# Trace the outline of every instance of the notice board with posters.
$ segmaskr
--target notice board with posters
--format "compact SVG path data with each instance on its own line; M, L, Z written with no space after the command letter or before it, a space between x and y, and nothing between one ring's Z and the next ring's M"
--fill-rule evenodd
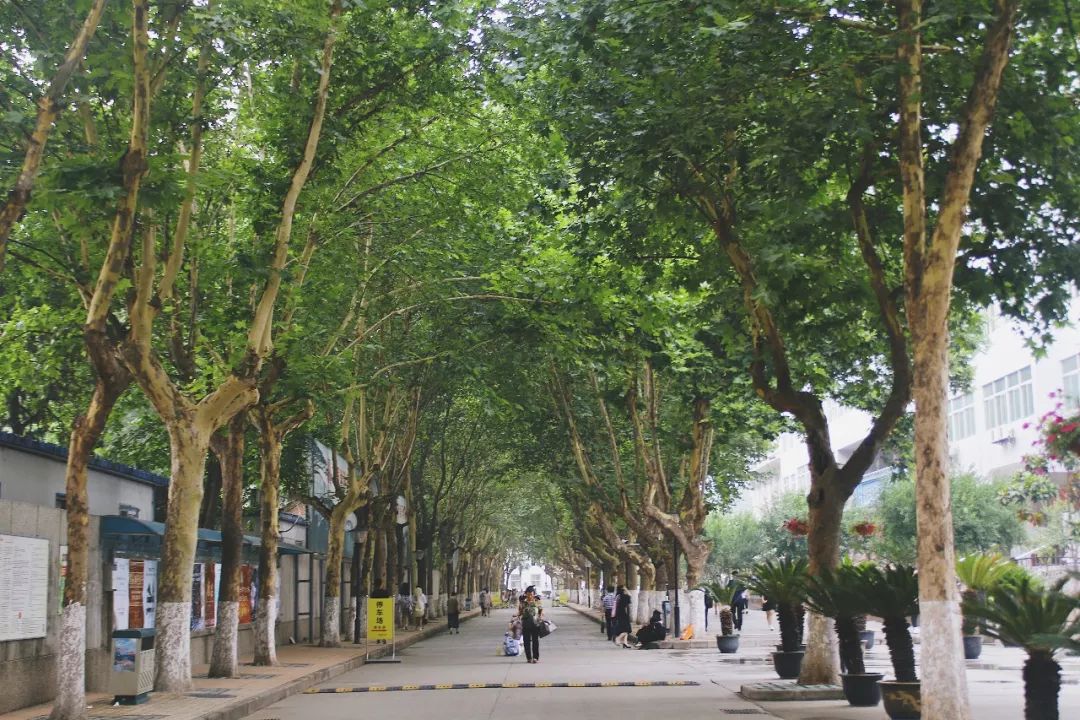
M0 641L5 641L44 637L47 633L49 550L49 540L6 535L0 535Z

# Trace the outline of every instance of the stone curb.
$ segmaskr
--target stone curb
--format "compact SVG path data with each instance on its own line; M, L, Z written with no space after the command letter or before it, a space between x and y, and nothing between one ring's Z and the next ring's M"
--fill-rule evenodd
M741 685L739 693L745 700L760 701L803 701L844 700L843 689L837 685L800 685L793 681L770 681Z
M300 694L309 687L322 683L366 664L364 655L358 655L339 663L313 671L282 686L270 689L248 698L243 699L224 708L202 714L199 720L238 720L293 695ZM416 643L439 634L447 630L447 622L429 623L428 627L399 642L397 649L405 649ZM370 658L377 659L391 655L393 647L386 645L370 651ZM480 614L479 608L461 614L460 621L472 619Z

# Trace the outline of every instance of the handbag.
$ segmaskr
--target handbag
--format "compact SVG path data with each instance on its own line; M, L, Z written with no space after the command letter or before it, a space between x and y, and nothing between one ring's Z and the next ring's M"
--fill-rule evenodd
M551 633L552 629L550 621L543 620L539 625L537 632L539 637L541 638L545 637Z

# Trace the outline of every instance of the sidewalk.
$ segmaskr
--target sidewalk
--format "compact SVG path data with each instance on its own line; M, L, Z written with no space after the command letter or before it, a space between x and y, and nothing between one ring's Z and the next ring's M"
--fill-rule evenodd
M323 648L312 645L281 645L277 650L279 665L272 667L256 667L251 664L253 656L241 657L240 678L207 679L208 665L192 666L193 686L190 692L180 695L151 693L146 703L130 706L112 706L113 696L105 693L87 693L88 716L93 720L237 720L290 696L300 693L312 685L327 681L365 664L366 645L348 643L339 648ZM445 617L428 624L423 630L396 633L398 652L424 639L447 631ZM45 720L53 708L50 703L25 708L0 716L0 720ZM390 645L371 645L371 659L391 656ZM479 609L461 613L462 622L480 615Z

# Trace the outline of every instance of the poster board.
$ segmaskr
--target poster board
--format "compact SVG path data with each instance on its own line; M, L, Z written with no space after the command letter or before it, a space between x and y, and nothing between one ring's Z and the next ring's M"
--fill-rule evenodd
M367 635L368 641L392 641L394 637L394 598L368 598Z
M6 535L0 535L0 641L5 641L44 637L47 633L49 550L49 540Z

